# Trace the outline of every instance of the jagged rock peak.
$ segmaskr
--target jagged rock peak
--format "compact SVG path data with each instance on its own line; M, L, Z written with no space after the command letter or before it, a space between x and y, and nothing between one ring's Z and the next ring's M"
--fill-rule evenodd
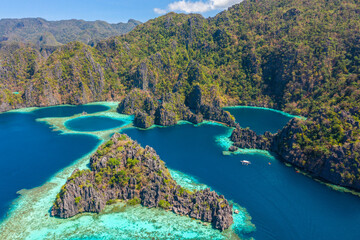
M200 123L204 120L211 120L223 123L231 127L236 127L237 125L233 116L228 112L221 109L219 101L215 93L206 95L213 95L211 99L203 100L203 91L197 84L187 96L182 95L181 93L175 92L165 94L158 98L149 91L142 90L137 88L132 90L119 104L117 111L124 114L135 114L134 125L141 128L148 128L154 124L164 126L176 125L179 120L184 120L196 124Z
M172 211L177 214L184 215L207 222L211 223L214 228L222 230L228 229L233 222L232 211L232 205L221 195L207 189L199 191L190 191L178 185L171 176L169 171L156 153L154 149L148 146L144 148L124 134L115 133L109 141L105 143L91 156L90 161L91 169L85 170L75 170L62 188L55 201L51 211L52 216L56 216L62 218L68 218L83 212L89 212L98 213L102 211L106 205L118 200L123 200L128 202L128 204L140 204L148 208L157 207Z

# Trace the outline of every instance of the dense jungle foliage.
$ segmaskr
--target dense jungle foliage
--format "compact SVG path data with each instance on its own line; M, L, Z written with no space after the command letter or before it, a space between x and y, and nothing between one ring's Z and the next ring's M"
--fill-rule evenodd
M53 46L57 46L68 43L72 41L79 41L91 45L101 40L129 32L136 26L140 24L140 22L132 19L125 23L110 24L104 21L89 21L70 19L72 20L50 21L40 18L24 18L20 19L0 19L0 42L16 42L31 43L40 48Z
M305 135L298 137L299 145L304 150L314 149L322 154L326 154L335 146L346 146L348 142L355 146L353 151L360 151L359 128L360 78L360 0L248 0L234 6L212 18L204 18L200 15L193 14L189 15L170 13L138 26L128 34L99 42L94 48L78 42L73 42L53 50L36 50L29 45L10 44L2 45L0 49L0 111L27 106L43 106L67 103L77 104L101 100L121 100L133 87L147 90L158 96L175 90L185 95L189 93L195 84L207 89L214 85L221 94L222 105L248 105L269 107L308 117L308 121L298 121L303 126ZM360 170L360 160L357 153L351 161ZM360 174L352 171L352 175L360 180ZM325 113L318 118L319 112Z

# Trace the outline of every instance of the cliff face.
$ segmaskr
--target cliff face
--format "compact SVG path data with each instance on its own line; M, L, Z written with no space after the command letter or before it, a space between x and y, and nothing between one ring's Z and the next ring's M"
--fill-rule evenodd
M200 123L204 120L211 120L227 124L227 125L232 127L237 126L232 115L228 112L220 108L220 103L216 95L212 95L212 99L210 100L203 96L203 91L197 84L190 93L185 97L177 92L164 94L160 99L157 99L151 92L138 89L131 91L119 104L117 111L124 114L135 114L134 125L141 128L148 128L154 124L162 126L168 126L175 125L180 120L185 120L195 124Z
M233 131L233 132L231 136L231 141L235 142L234 143L233 146L244 149L256 149L267 150L271 150L271 148L273 140L273 136L271 133L267 132L263 135L259 135L255 133L255 132L247 128L245 129L238 127Z
M128 201L128 204L140 204L150 208L155 207L159 207L170 210L177 214L184 215L211 223L214 228L222 230L229 228L233 222L232 213L232 207L222 195L220 196L215 192L208 189L200 191L189 191L176 184L165 165L160 159L154 150L150 147L143 148L138 144L125 135L116 133L109 142L102 145L90 159L91 170L75 170L59 193L51 211L52 215L62 218L68 218L82 212L91 212L98 213L102 211L106 205L118 199Z
M285 127L276 134L272 134L267 132L263 135L257 135L253 130L237 128L232 132L231 139L234 143L230 150L235 151L234 147L266 150L276 153L280 159L304 170L313 176L337 185L351 188L360 192L360 177L358 170L360 167L360 144L356 141L359 137L359 128L350 114L340 110L338 117L332 116L337 121L341 121L348 124L351 129L332 128L334 125L328 118L326 111L319 113L317 116L307 120L292 119Z
M53 51L38 51L35 53L47 59L28 65L31 60L21 61L26 58L27 45L20 50L7 51L0 55L0 109L5 110L28 106L45 106L64 103L71 104L86 103L90 101L119 100L134 88L151 91L158 98L171 91L188 94L195 85L206 86L215 85L219 87L223 102L227 105L245 105L270 107L305 116L310 116L317 111L319 106L338 106L347 110L359 105L359 76L360 72L358 56L360 52L359 30L360 16L358 12L359 2L355 0L334 1L314 0L311 5L304 1L286 0L265 0L261 1L245 1L232 7L213 18L206 19L199 15L193 14L189 15L170 13L138 26L128 34L101 41L94 47L80 45L72 42ZM15 30L20 34L26 34L27 25L33 26L24 20L19 20L11 24L6 22L4 30ZM35 19L36 24L45 27L45 22L40 19ZM95 25L102 29L103 23L96 21ZM318 31L314 32L313 26L318 26ZM20 92L19 97L11 92ZM194 105L194 109L200 108Z
M310 5L307 1L285 0L263 0L259 1L244 1L208 20L197 14L180 14L170 13L138 26L128 34L101 41L93 47L77 42L72 42L57 48L32 48L25 44L0 44L0 111L33 106L47 106L59 104L82 104L94 101L120 101L136 88L149 92L149 103L153 102L153 109L143 108L144 103L132 106L132 102L139 102L130 95L123 106L134 110L136 126L147 128L153 124L170 125L181 119L196 123L206 119L223 122L232 127L234 122L230 115L218 108L220 102L226 105L264 106L283 110L290 113L315 118L324 106L332 111L324 120L303 122L305 136L294 136L300 151L283 147L284 155L288 152L299 159L299 164L307 156L304 165L317 171L330 162L330 170L323 174L328 178L340 178L345 184L350 185L359 180L359 158L357 149L360 142L358 127L360 116L360 61L360 17L358 0L313 0ZM217 88L219 99L212 99L211 85ZM319 156L324 155L328 158L335 153L333 161L319 161ZM342 112L349 117L341 117Z
M118 100L134 88L152 91L158 97L173 90L182 93L187 93L196 84L203 86L215 85L219 87L223 102L229 105L252 105L270 107L305 116L309 116L318 110L318 106L338 106L346 110L359 105L359 76L360 72L358 56L360 52L359 30L360 16L358 12L360 2L353 0L334 1L314 0L311 5L304 1L286 0L265 0L261 1L245 1L232 7L212 18L207 19L195 14L190 15L170 13L138 26L128 34L101 41L94 47L84 46L71 42L53 51L36 51L46 59L39 64L28 66L22 59L26 54L9 59L20 52L28 50L26 45L19 51L7 51L4 55L0 54L0 101L1 109L11 109L26 106L44 106L63 103L72 104L85 103L89 101ZM9 21L5 20L0 32L15 32L26 35L26 29L31 29L34 24L39 27L49 27L53 24L40 19ZM81 29L92 28L83 22L64 22L66 26L73 24ZM95 22L96 30L103 29L106 24L102 22ZM76 40L80 33L63 36ZM11 91L21 93L20 97L13 95ZM55 27L57 31L62 31L64 27ZM318 26L318 31L314 32L313 26ZM137 22L131 21L132 27ZM11 84L16 80L18 84Z
M118 101L126 94L121 89L119 82L110 83L106 81L104 70L97 61L97 56L91 47L78 42L73 42L54 50L36 49L28 45L17 43L0 45L0 111L5 111L17 108L35 106L43 107L64 104L84 104L90 102L108 100ZM17 91L19 94L12 93Z

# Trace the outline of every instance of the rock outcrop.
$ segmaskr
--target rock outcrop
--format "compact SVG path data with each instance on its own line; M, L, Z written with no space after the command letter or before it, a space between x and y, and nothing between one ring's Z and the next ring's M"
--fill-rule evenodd
M220 108L220 103L216 95L213 95L211 100L207 99L203 96L202 89L197 84L190 93L185 97L178 92L168 93L157 99L151 92L138 89L135 89L128 94L119 104L117 111L124 114L135 114L134 125L141 128L148 128L154 124L162 126L168 126L175 125L180 120L184 120L196 124L200 123L204 120L210 120L220 122L232 127L238 126L236 125L234 117L228 112Z
M235 129L234 130L231 136L231 141L233 141L235 147L245 149L256 149L267 150L271 150L272 140L273 140L273 136L271 133L267 132L263 135L259 135L257 134L253 131L248 128L244 129L239 127Z
M222 230L228 229L233 222L232 211L232 207L224 197L208 189L197 191L190 191L179 186L172 178L164 163L155 152L153 148L147 146L143 148L136 142L132 140L127 136L116 133L108 142L99 147L96 153L90 158L91 170L75 170L62 188L56 199L51 211L51 215L66 219L82 212L89 212L98 213L102 211L106 205L111 203L116 200L125 200L129 204L141 204L149 208L160 207L172 211L177 214L184 215L207 222L211 223L214 228Z
M307 120L293 119L281 130L274 134L267 132L263 135L259 135L249 129L236 128L231 135L231 139L234 143L229 151L234 151L238 148L267 150L274 153L279 156L281 160L291 164L311 174L312 176L337 185L347 187L355 190L360 191L360 176L358 172L360 165L359 157L360 155L360 144L356 142L357 134L360 128L356 127L351 130L345 131L341 129L332 129L333 124L327 119L325 112L321 112L315 117ZM353 126L357 125L351 115L341 111L338 115L340 121L347 122ZM330 138L329 142L325 141Z

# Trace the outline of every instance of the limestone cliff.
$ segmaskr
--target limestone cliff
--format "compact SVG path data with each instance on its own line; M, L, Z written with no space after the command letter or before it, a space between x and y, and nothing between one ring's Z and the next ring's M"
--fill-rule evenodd
M229 126L233 127L237 126L232 115L228 112L220 108L220 103L215 93L211 98L205 97L203 91L197 84L186 97L177 92L169 93L164 95L159 99L154 96L151 92L138 89L131 91L119 104L117 111L124 114L135 114L134 125L141 128L148 128L154 124L164 126L168 126L175 125L180 120L185 120L195 124L201 123L204 120L211 120L223 123Z
M190 191L185 189L178 185L172 178L164 163L155 152L153 148L147 146L143 148L136 142L132 140L127 136L116 133L108 142L99 147L96 153L90 158L91 170L75 170L61 190L56 199L51 211L51 215L63 218L68 218L73 216L82 212L91 212L98 213L102 211L107 203L109 204L118 199L127 201L130 204L140 204L150 208L155 207L159 207L172 211L177 214L184 215L207 222L211 223L214 228L222 230L228 229L233 222L232 211L232 207L224 197L208 189L197 191Z
M349 113L342 111L338 120L356 127L346 131L340 128L332 129L333 124L326 117L327 112L320 112L317 116L307 120L293 119L281 130L274 134L267 132L263 135L259 135L249 129L236 128L231 135L231 139L234 143L230 150L233 151L237 148L258 149L270 151L278 155L280 159L306 171L316 178L321 179L334 184L360 191L360 177L358 170L360 167L359 159L360 153L360 145L356 140L359 136L359 127Z

